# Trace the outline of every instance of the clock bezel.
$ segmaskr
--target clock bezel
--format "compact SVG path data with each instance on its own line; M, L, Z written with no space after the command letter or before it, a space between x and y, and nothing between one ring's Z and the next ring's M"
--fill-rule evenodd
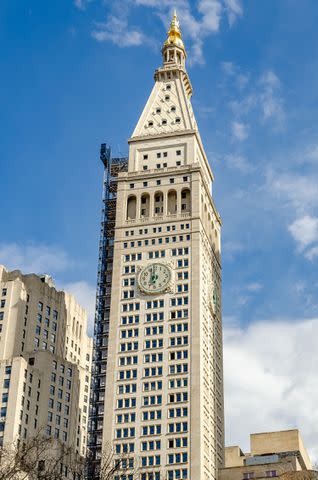
M137 283L139 291L147 295L159 295L157 294L165 293L169 291L172 292L173 272L171 265L165 262L149 262L149 263L139 268L139 271L137 277ZM152 265L160 265L164 267L168 270L170 274L170 278L168 283L164 286L154 291L155 290L149 290L142 285L141 281L141 277L142 273Z

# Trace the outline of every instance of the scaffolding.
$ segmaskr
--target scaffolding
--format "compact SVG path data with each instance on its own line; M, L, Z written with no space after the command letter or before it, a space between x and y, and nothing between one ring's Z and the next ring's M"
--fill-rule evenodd
M111 158L111 148L103 143L100 149L100 159L104 166L103 189L103 203L100 236L97 279L96 304L94 331L94 345L92 379L89 426L89 447L90 457L87 478L95 480L99 479L99 472L102 450L104 407L108 350L109 325L113 263L113 255L116 214L117 185L119 172L128 172L128 158Z

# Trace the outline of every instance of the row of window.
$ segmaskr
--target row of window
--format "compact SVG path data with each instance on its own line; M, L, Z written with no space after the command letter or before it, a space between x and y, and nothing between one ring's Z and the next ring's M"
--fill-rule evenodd
M168 153L167 151L165 152L157 152L156 154L156 158L158 159L162 157L166 158L168 157ZM143 160L147 160L149 157L149 155L147 154L143 154ZM181 150L176 150L176 155L179 156L181 155Z
M145 246L160 244L167 243L165 244L173 243L185 241L189 241L191 238L190 234L186 234L188 235L183 235L168 237L160 237L151 239L151 241L147 239L143 241L139 240L138 241L124 242L123 247L125 249L129 247L130 248ZM148 258L155 258L152 256L148 256ZM148 255L152 253L155 253L153 252L148 252Z
M136 436L136 427L126 427L122 428L115 428L115 438L118 439L127 438L131 438ZM141 436L150 436L161 435L162 427L161 423L156 425L147 425L141 427ZM182 433L188 431L188 422L176 422L172 423L168 423L168 433Z
M66 442L68 437L68 436L67 432L63 431L62 431L60 436L60 429L56 428L53 430L51 425L47 425L46 428L46 432L47 436L52 436L53 433L54 438L58 439L59 438L64 442Z
M142 186L145 187L152 186L151 182L145 181L143 181ZM156 186L160 186L163 184L162 183L161 179L157 179L155 183ZM189 177L187 176L183 176L183 182L187 182L189 181ZM174 184L175 182L175 178L169 178L169 182L170 184ZM134 184L136 183L130 183L129 186L130 189L134 189L136 185ZM175 165L180 166L181 164L182 163L177 161ZM161 164L157 164L157 169L161 168ZM168 165L164 163L162 168L166 168L167 166ZM145 166L144 170L148 170L148 166Z
M140 320L140 315L132 315L128 316L121 316L121 325L123 326L135 324L139 324ZM156 313L152 313L146 314L145 319L147 323L152 322L163 321L165 316L164 317L164 312L160 312ZM184 309L185 310L174 310L170 312L170 319L177 319L188 318L188 310ZM125 311L130 311L134 310L133 304L128 304L130 305L124 307ZM170 332L173 333L176 331L182 331L180 326L178 326L179 330L174 330L176 329L170 326ZM132 333L130 334L126 334L126 337L120 337L122 338L126 338L134 336ZM187 305L187 300L185 300L184 304ZM186 327L183 327L183 331L185 331ZM144 334L149 335L148 331ZM138 306L136 309L139 310ZM179 304L182 305L182 303ZM177 324L178 325L182 324Z
M121 298L124 300L132 298L136 297L135 296L135 290L131 289L132 290L124 290L123 289ZM184 293L189 291L189 287L188 284L177 284L176 287L176 292L179 293ZM182 301L180 304L182 305ZM152 320L147 320L150 321Z
M136 267L135 265L132 265L128 266L124 266L123 273L124 274L135 274L136 272ZM187 268L189 265L189 261L188 259L184 259L182 260L177 260L177 265L176 263L177 268ZM136 260L141 260L141 257L138 259ZM133 253L132 255L134 255Z
M188 392L176 392L168 395L168 403L183 403L188 401ZM162 405L162 395L152 395L148 396L142 396L142 406L158 405ZM136 408L136 397L130 398L117 399L117 409L128 408Z
M48 408L52 409L54 408L54 404L56 403L56 411L58 412L62 412L62 403L58 401L55 402L53 398L49 398L48 403ZM63 411L64 409L64 415L69 415L70 409L69 405L64 405Z
M166 126L168 124L168 120L167 119L163 119L162 118L161 123L157 123L157 126ZM175 124L179 124L181 123L181 119L180 117L176 117L174 121L171 122L172 124L177 123ZM154 126L154 122L153 120L149 120L148 123L148 127L152 127Z
M51 308L50 306L46 306L45 310L45 314L48 318L51 314ZM44 308L43 302L38 302L38 310L39 312L43 312ZM53 310L53 319L56 320L58 319L58 312L55 310Z
M147 229L139 229L138 234L139 235L145 235L149 233L150 233L150 229L146 228ZM166 232L175 231L176 229L176 225L170 225L166 226ZM189 229L191 224L187 223L185 224L180 224L180 230ZM159 226L161 227L153 227L152 232L155 233L161 233L163 227ZM129 230L131 231L125 231L125 236L132 236L136 235L134 230Z
M147 327L144 330L144 335L149 336L162 335L164 332L164 326L162 325L157 326ZM139 335L139 328L131 328L129 329L122 329L120 332L120 338L122 339L138 337ZM185 331L188 331L188 323L179 323L175 324L169 325L169 333L173 333ZM157 315L158 314L147 314L146 317L150 316L152 320L153 315ZM159 315L163 314L163 312L160 312ZM147 322L151 320L147 318ZM162 317L160 320L164 319Z

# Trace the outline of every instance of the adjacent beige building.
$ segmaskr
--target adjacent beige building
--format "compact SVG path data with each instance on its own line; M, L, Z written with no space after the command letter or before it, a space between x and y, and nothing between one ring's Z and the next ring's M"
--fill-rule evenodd
M92 341L87 335L87 320L85 310L78 304L73 296L63 291L56 290L50 277L32 274L24 275L18 270L9 272L0 264L0 445L7 445L32 438L40 432L58 439L83 457L86 453L87 431L92 345Z
M284 475L283 478L293 478L291 473L301 471L311 471L312 467L308 454L304 446L302 439L298 430L281 431L250 434L250 453L243 453L239 446L225 447L225 468L219 469L219 480L247 480L262 479Z
M218 468L222 466L224 437L220 251L221 247L221 221L212 197L213 175L201 139L191 104L192 87L185 66L186 53L182 39L178 20L175 14L163 49L163 66L155 71L155 84L129 143L128 172L118 174L117 202L106 383L103 437L104 452L113 446L116 455L128 454L131 471L116 475L117 480L133 480L133 470L138 466L141 480L177 479L212 480L216 478Z

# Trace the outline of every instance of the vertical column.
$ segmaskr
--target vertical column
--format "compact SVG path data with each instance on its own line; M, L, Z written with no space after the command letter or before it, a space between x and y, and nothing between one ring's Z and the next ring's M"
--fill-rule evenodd
M149 206L149 218L153 218L154 216L154 193L152 193L154 192L150 193Z
M141 196L140 194L136 194L136 220L141 218Z

